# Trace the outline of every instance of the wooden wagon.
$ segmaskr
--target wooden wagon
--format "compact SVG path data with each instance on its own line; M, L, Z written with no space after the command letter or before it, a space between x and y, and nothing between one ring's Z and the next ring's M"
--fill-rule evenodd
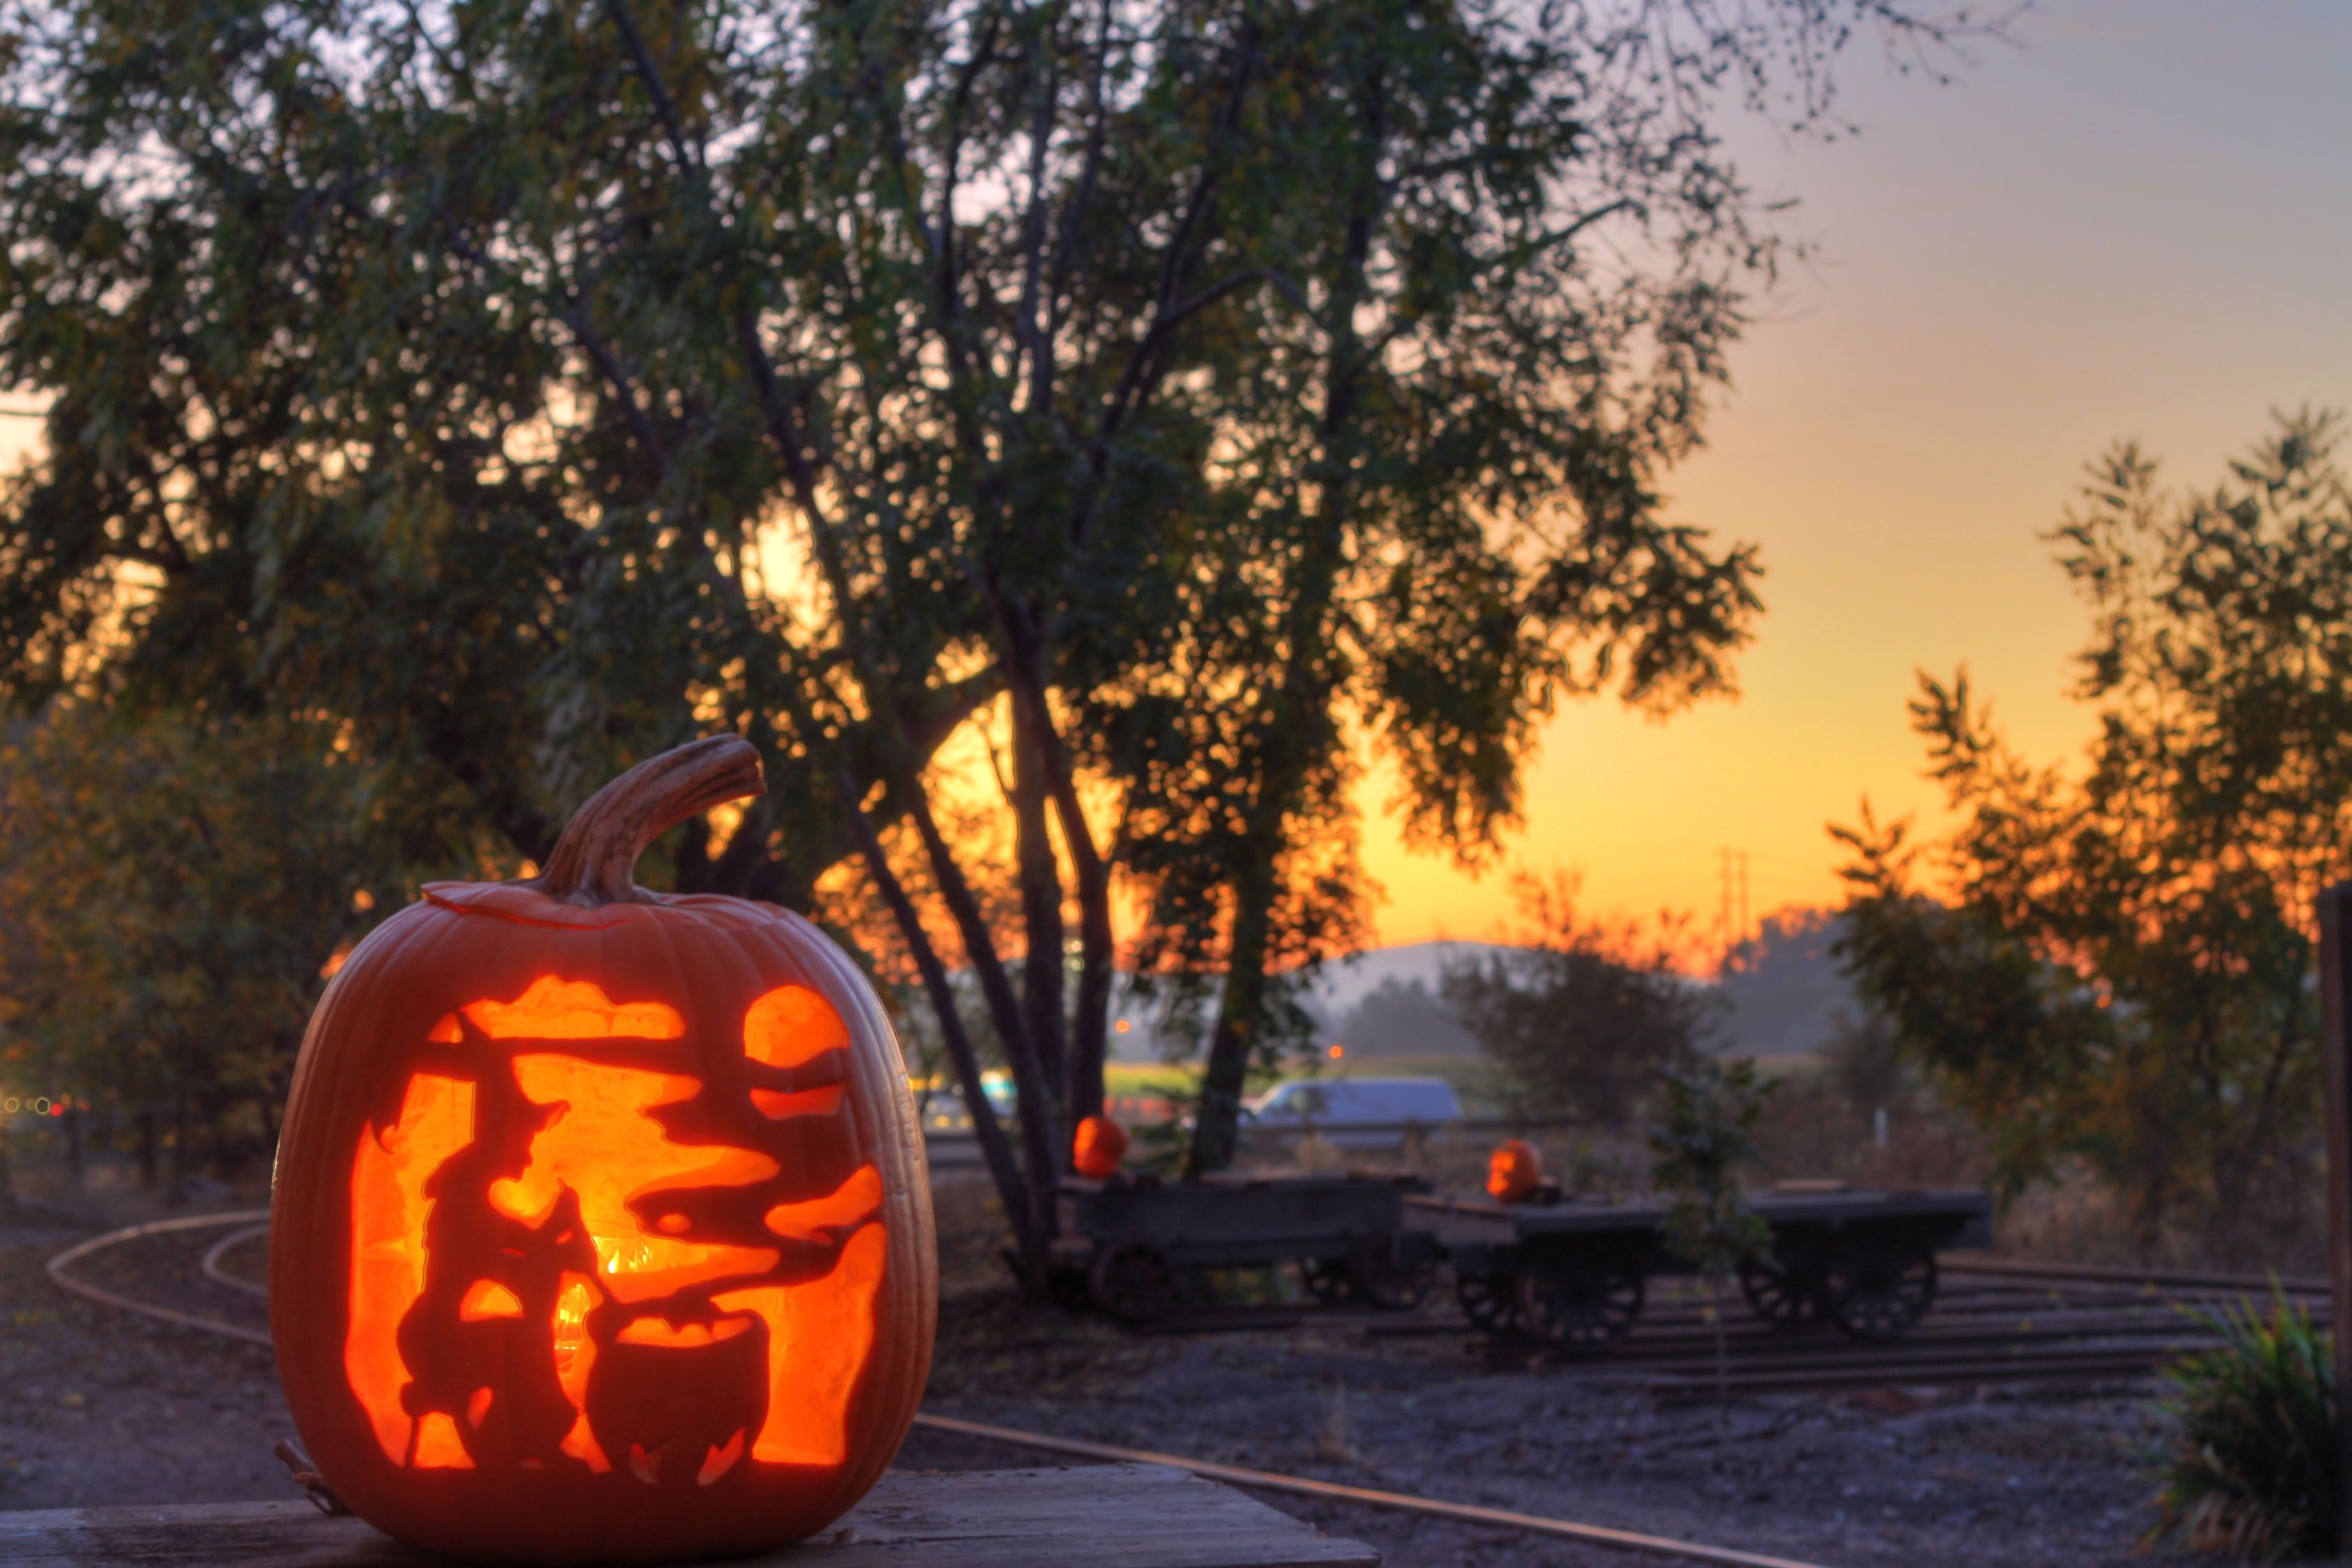
M1127 1174L1104 1182L1068 1178L1059 1187L1053 1262L1057 1292L1074 1304L1086 1300L1130 1323L1151 1321L1199 1296L1205 1271L1297 1262L1310 1290L1324 1301L1353 1300L1396 1310L1417 1305L1433 1283L1439 1257L1433 1238L1405 1227L1403 1204L1432 1190L1425 1179L1407 1174L1350 1173L1342 1174L1213 1175L1198 1181L1167 1182Z
M1427 1239L1407 1252L1439 1250L1450 1260L1465 1316L1487 1332L1522 1332L1571 1352L1599 1351L1628 1333L1642 1312L1650 1277L1691 1272L1665 1246L1666 1205L1651 1198L1516 1205L1409 1194L1402 1200L1407 1235ZM1829 1184L1791 1185L1748 1194L1748 1201L1772 1230L1772 1254L1742 1261L1738 1283L1758 1316L1783 1326L1822 1318L1858 1339L1892 1340L1907 1333L1931 1307L1937 1286L1937 1251L1990 1246L1990 1196L1976 1190L1869 1191Z

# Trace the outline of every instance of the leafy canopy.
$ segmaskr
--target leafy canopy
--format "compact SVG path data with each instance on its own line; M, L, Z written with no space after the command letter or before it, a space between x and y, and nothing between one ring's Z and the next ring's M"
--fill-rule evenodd
M1634 922L1593 920L1577 910L1575 877L1557 872L1549 880L1522 874L1516 889L1526 925L1520 944L1510 952L1448 967L1440 984L1444 998L1494 1065L1504 1100L1516 1113L1538 1119L1581 1119L1609 1129L1630 1126L1651 1098L1662 1074L1695 1068L1717 1030L1723 1008L1718 994L1688 979L1677 967L1680 931L1672 926L1646 931Z
M1837 827L1853 897L1842 949L1865 996L1893 1022L1902 1045L1991 1136L2001 1177L2021 1184L2077 1157L2118 1185L2149 1225L2181 1206L2232 1214L2290 1200L2303 1181L2317 1089L2312 931L2315 896L2352 854L2352 490L2336 458L2341 420L2307 412L2287 417L2209 490L2166 491L2151 458L2126 445L2098 462L2052 540L2093 616L2075 695L2096 705L2101 728L2077 771L2032 764L2009 748L1962 675L1948 684L1922 676L1912 718L1960 822L1944 841L1913 847L1904 825Z

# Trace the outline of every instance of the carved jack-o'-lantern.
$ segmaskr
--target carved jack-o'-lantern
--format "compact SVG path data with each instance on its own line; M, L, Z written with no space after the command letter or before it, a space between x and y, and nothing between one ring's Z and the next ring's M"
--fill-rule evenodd
M1486 1189L1495 1201L1507 1204L1526 1202L1535 1196L1543 1181L1539 1154L1533 1146L1518 1139L1510 1139L1496 1147L1490 1155Z
M1129 1146L1129 1136L1120 1124L1106 1117L1092 1116L1082 1119L1075 1130L1073 1144L1073 1166L1080 1176L1095 1180L1106 1180L1116 1173Z
M630 879L635 858L666 826L761 789L756 752L722 737L653 758L604 789L572 819L541 878L502 884L436 883L357 947L331 982L305 1037L285 1119L275 1184L269 1281L273 1332L289 1405L319 1472L353 1511L397 1537L462 1555L521 1560L639 1561L762 1550L819 1531L855 1503L886 1468L907 1431L926 1381L936 1309L934 1239L922 1144L896 1041L869 988L842 952L801 917L748 900L648 894Z

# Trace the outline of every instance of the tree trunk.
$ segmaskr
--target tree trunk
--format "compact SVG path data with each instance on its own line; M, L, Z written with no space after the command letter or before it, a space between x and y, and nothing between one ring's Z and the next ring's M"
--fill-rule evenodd
M1048 827L1041 693L1025 678L1013 684L1013 773L1011 784L1026 946L1023 973L1023 1017L1053 1100L1066 1109L1069 1099L1065 1037L1064 931L1060 875Z
M959 1088L987 1167L1014 1235L1017 1267L1024 1289L1041 1290L1045 1283L1047 1226L1041 1223L1039 1200L1018 1169L1010 1143L984 1091L977 1053L964 1029L950 981L904 887L888 864L878 838L845 777L840 783L850 828L867 867L915 960L957 1077Z
M157 1116L152 1107L141 1109L137 1115L139 1142L138 1158L142 1189L151 1192L156 1188L160 1178L159 1166Z
M1323 413L1318 422L1318 458L1307 467L1317 499L1302 523L1302 546L1285 619L1286 648L1279 687L1258 730L1258 782L1231 880L1233 932L1190 1165L1194 1175L1223 1167L1233 1158L1240 1096L1264 1012L1276 864L1313 763L1313 731L1327 721L1334 692L1328 615L1351 520L1356 452L1363 440L1355 424L1367 364L1354 314L1366 291L1366 271L1381 197L1378 163L1385 123L1384 89L1376 70L1361 87L1372 149L1359 174L1341 235L1340 256L1324 315L1330 345L1325 357Z
M975 898L931 812L919 780L909 777L903 791L941 893L967 949L1013 1078L1028 1179L1033 1188L1051 1188L1066 1154L1056 1129L1057 1119L1025 1021ZM1042 1222L1049 1232L1052 1219L1050 1203L1041 1208Z
M1228 953L1228 964L1204 1072L1187 1174L1194 1178L1230 1166L1236 1152L1238 1111L1265 1006L1265 957L1270 931L1272 886L1271 861L1252 861L1234 880L1235 907Z

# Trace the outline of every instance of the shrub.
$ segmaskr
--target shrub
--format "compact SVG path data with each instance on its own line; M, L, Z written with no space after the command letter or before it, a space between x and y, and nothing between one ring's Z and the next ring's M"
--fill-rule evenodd
M2249 1302L2200 1316L2221 1339L2217 1346L2178 1359L2165 1373L2173 1390L2166 1404L2179 1424L2174 1448L2163 1466L2158 1519L2150 1542L2178 1535L2195 1549L2229 1551L2243 1558L2268 1561L2285 1555L2334 1555L2340 1504L2336 1400L2330 1337L2276 1290L2266 1320Z

